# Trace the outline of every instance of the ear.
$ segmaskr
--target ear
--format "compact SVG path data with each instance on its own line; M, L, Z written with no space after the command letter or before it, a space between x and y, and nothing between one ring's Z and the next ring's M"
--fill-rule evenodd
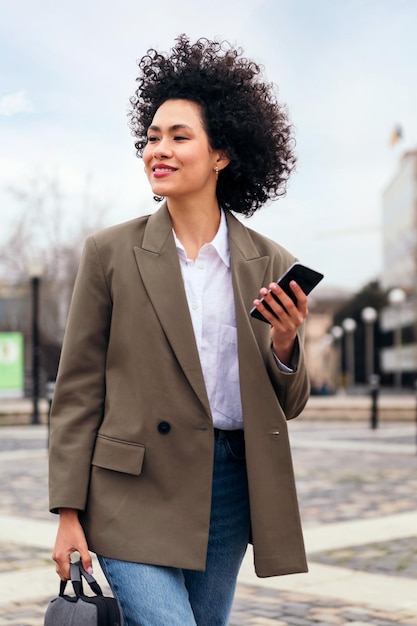
M219 171L220 171L226 168L230 162L230 160L227 155L225 151L218 151L217 156L215 164Z

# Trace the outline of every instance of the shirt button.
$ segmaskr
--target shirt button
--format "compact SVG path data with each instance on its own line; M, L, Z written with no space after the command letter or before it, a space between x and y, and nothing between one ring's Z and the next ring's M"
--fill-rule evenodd
M198 306L198 302L193 302L191 306L193 310L197 310L199 305Z
M204 269L205 266L203 262L199 262L197 265L198 269Z

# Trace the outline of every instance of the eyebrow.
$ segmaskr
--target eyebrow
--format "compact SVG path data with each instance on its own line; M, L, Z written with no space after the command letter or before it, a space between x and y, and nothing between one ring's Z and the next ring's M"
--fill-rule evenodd
M169 127L168 130L171 131L177 131L181 129L185 129L192 130L192 129L189 125L181 123L182 124L175 124ZM159 126L155 125L150 125L148 130L159 131L161 130Z

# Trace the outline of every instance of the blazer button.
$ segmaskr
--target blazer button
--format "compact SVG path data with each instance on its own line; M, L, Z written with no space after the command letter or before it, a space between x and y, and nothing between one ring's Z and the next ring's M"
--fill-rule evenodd
M157 427L160 434L167 434L169 433L171 429L171 425L167 422L163 421L158 424L158 427Z

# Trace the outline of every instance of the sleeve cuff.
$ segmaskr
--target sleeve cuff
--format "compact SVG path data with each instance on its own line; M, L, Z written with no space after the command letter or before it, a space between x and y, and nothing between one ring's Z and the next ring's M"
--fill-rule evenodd
M295 370L293 368L289 367L282 363L278 357L276 355L272 349L272 351L273 355L278 367L282 372L287 373L294 373Z
M293 353L291 360L291 364L288 366L281 362L275 353L273 349L271 343L271 350L275 361L280 371L287 373L294 373L297 371L300 352L299 342L297 337Z

